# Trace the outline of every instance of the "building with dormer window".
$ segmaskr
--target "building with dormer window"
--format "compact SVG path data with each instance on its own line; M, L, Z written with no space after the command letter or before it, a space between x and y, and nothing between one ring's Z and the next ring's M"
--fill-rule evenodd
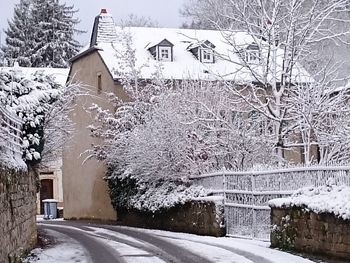
M211 41L206 40L204 41L197 41L191 44L187 49L189 51L193 54L196 59L203 63L215 63L215 58L214 53L215 45L210 42Z
M68 146L64 151L63 158L64 197L65 209L64 214L65 218L89 218L105 220L116 220L116 213L112 207L106 183L103 179L107 168L101 163L95 160L87 160L83 153L90 149L92 144L98 144L98 139L90 137L90 131L86 127L93 122L93 117L85 110L94 103L108 109L107 94L113 93L123 100L129 100L120 83L120 70L125 46L131 47L135 58L135 66L139 71L139 77L145 80L153 78L155 72L161 67L161 76L168 80L180 81L185 79L192 80L217 81L217 75L224 81L229 81L240 83L250 83L256 79L243 65L238 50L234 50L221 31L167 28L133 27L116 27L111 15L104 8L95 20L90 44L76 56L71 59L71 66L69 76L70 80L85 84L91 96L83 96L77 99L76 104L71 116L77 127ZM245 32L230 32L230 42L234 42L243 48L248 47L254 42L254 38ZM260 56L253 57L258 53L250 53L249 60L256 61ZM298 75L308 75L301 67L296 69L303 73ZM130 41L127 46L125 41Z
M174 46L171 42L166 39L164 39L158 43L154 44L150 43L146 46L150 46L148 49L151 54L154 58L155 60L160 61L169 62L173 61L173 46Z

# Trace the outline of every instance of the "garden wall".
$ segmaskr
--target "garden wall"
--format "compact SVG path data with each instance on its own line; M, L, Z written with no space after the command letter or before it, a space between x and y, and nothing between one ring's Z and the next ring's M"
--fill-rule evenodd
M138 227L157 229L164 230L197 234L202 235L221 236L225 236L225 229L223 211L223 206L213 201L191 201L182 205L180 204L168 209L153 213L149 212L142 212L138 210L118 210L118 223L124 225Z
M337 217L332 213L325 213L317 214L304 208L297 207L285 208L281 208L271 207L271 221L273 228L271 235L271 246L289 250L292 250L326 256L326 257L344 259L348 262L350 261L350 220L343 220Z
M37 240L36 219L36 193L35 176L31 173L6 168L0 165L0 263L14 262L18 262L20 256L25 252L29 250L35 245Z

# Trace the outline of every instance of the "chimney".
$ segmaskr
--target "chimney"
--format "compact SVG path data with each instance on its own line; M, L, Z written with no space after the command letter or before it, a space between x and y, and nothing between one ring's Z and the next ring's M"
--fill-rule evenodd
M112 15L107 12L107 9L101 9L101 11L99 15L95 17L95 19L92 33L90 43L90 47L97 46L101 43L112 43L116 41L117 39L117 35L114 21Z

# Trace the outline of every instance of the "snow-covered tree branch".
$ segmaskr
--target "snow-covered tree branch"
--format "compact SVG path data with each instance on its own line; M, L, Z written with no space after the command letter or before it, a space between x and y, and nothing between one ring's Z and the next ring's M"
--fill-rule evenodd
M236 96L240 98L242 104L246 104L273 121L276 151L282 159L284 151L292 148L302 152L306 163L317 161L317 156L311 156L310 147L318 143L313 128L310 123L298 130L298 120L305 117L300 101L308 101L310 93L315 94L319 93L325 99L324 89L331 90L339 79L333 74L326 74L319 78L320 71L326 67L325 62L328 62L324 53L320 53L320 47L327 44L338 45L348 42L350 31L350 21L348 1L288 0L267 1L253 0L224 1L198 0L195 5L189 5L185 7L185 14L193 18L196 24L201 24L220 31L228 44L232 47L232 52L239 55L240 61L233 60L229 54L216 54L221 59L241 64L240 72L233 72L233 74L247 73L252 79L251 83L226 82L226 87ZM325 109L319 108L320 112L311 114L319 123L324 123L326 117L321 112ZM250 37L236 41L239 31L247 33ZM344 101L346 93L336 93L337 101ZM335 68L335 65L327 65L331 68ZM297 113L296 104L300 106ZM304 108L309 106L303 104ZM339 103L338 107L342 107ZM301 134L297 135L301 130Z
M43 125L44 132L42 140L44 141L44 145L42 153L42 159L40 165L43 166L51 162L57 161L57 160L62 154L62 150L64 145L69 139L71 135L74 130L74 124L69 117L69 112L74 108L76 97L85 94L82 88L84 84L76 83L67 83L65 86L60 88L59 95L55 101L51 104L49 108L45 113L45 117Z
M80 21L72 16L77 12L73 6L68 6L56 0L21 0L15 7L14 12L14 16L12 20L8 22L8 27L6 31L6 44L2 49L8 65L12 66L16 60L20 66L29 67L67 67L69 59L75 55L81 47L79 43L74 38L76 34L83 33L83 32L74 28Z
M3 69L0 73L0 102L10 111L17 115L24 121L23 134L24 159L30 164L37 164L43 159L48 160L56 158L64 141L71 128L70 122L68 118L68 113L74 102L74 98L79 94L79 85L69 85L63 87L57 83L53 77L49 75L45 75L43 71L38 71L34 74L26 77L21 70L15 68L13 69Z

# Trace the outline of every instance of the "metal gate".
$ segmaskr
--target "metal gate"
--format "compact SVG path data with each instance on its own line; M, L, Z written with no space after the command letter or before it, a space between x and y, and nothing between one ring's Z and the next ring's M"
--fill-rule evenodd
M224 201L226 225L227 235L230 236L269 240L270 236L270 209L267 201L277 198L290 196L297 189L307 186L317 186L324 185L331 176L336 183L350 186L350 166L314 166L312 167L298 167L282 169L274 169L262 171L232 172L223 171L215 173L207 174L192 178L196 184L201 185L209 189L213 195L224 195Z

